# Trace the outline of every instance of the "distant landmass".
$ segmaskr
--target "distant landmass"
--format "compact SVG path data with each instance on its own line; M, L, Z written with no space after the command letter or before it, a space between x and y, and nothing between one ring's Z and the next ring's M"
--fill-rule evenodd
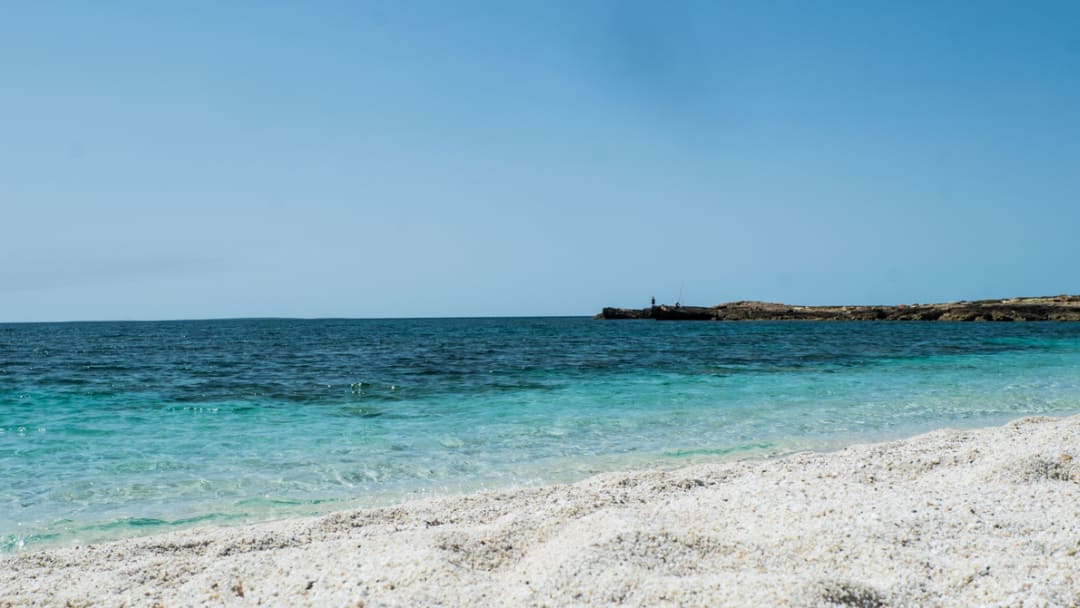
M1080 321L1080 294L1040 297L1022 297L1002 299L925 304L903 304L892 306L863 305L843 306L798 306L779 303L755 301L736 301L709 307L657 305L640 309L605 307L596 319L710 320L717 321L772 320L853 321L987 321L1000 322L1023 321Z

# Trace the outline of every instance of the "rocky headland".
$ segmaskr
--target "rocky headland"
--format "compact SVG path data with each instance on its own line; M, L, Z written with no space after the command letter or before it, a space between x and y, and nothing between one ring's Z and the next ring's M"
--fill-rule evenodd
M718 321L768 320L859 321L1080 321L1080 294L1040 297L1031 297L925 304L829 306L800 306L758 301L736 301L709 307L659 305L641 309L605 308L594 318L601 319L711 320Z

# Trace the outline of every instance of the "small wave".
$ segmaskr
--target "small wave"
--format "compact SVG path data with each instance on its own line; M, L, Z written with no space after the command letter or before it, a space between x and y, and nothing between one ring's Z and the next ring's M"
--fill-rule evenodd
M339 417L354 418L352 417L367 418L374 418L383 416L384 412L379 411L373 408L363 407L345 407L332 414Z
M744 444L727 448L710 448L688 449L665 451L661 455L667 458L689 458L701 456L729 456L734 454L754 452L763 450L767 450L775 448L777 444L770 442L764 442L762 443L754 443Z

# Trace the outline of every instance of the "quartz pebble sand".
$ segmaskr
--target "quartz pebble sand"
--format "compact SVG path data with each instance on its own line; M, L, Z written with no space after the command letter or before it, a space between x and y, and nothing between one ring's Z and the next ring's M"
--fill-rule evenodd
M673 472L650 471L600 475L575 484L412 502L395 507L230 528L204 528L143 538L0 557L0 606L580 606L603 605L678 606L1080 606L1080 415L1068 418L1025 418L997 428L965 431L943 430L903 441L851 447L835 453L802 453L780 459L694 466Z

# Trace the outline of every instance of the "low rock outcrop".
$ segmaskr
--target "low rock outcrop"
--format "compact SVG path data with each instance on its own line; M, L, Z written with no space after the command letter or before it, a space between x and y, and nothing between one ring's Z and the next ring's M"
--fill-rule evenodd
M875 321L881 320L900 321L1080 321L1080 295L1061 295L1044 297L1027 297L992 300L966 301L930 304L917 304L889 306L796 306L777 303L754 301L736 301L709 307L659 305L641 309L606 308L594 318L601 319L713 320L754 320Z

